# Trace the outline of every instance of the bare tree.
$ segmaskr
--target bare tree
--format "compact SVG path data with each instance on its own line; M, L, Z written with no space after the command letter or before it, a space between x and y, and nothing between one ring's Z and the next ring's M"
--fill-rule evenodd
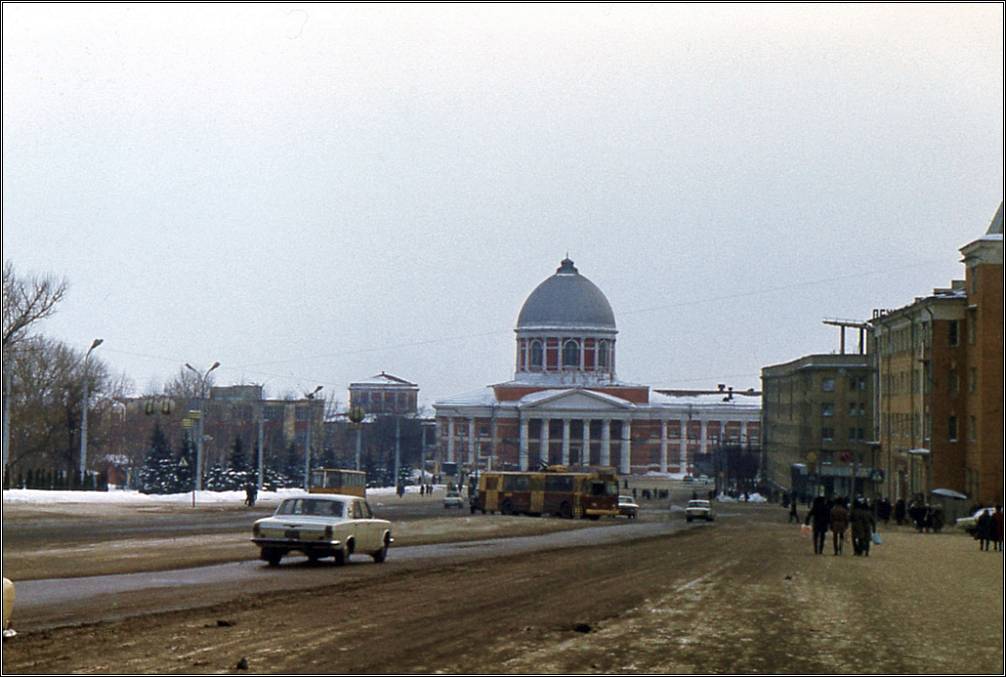
M24 341L30 332L31 325L51 315L68 290L68 283L65 279L48 276L30 275L22 278L17 275L11 262L7 260L3 267L3 308L2 347L5 359L9 349Z
M176 376L167 382L164 386L164 394L170 397L181 399L196 399L204 395L201 391L202 384L199 375L184 366L181 366ZM209 373L205 381L206 395L214 384L215 380L214 373Z
M25 338L10 356L5 373L12 385L8 401L13 419L19 422L12 434L12 465L74 469L78 460L83 378L87 377L89 393L99 401L111 395L122 395L129 384L123 377L114 382L105 363L93 356L85 373L83 364L84 352L73 349L59 341L39 336ZM96 448L101 448L104 435L99 425L92 433Z

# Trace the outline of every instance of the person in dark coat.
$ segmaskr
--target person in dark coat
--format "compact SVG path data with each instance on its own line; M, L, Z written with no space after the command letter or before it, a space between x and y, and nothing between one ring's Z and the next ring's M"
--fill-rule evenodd
M903 498L899 498L895 504L895 520L899 526L904 524L906 515L906 507L905 502Z
M1004 517L1001 505L997 505L995 513L993 515L993 540L996 551L1003 552L1004 524Z
M800 522L798 514L797 502L794 496L794 500L790 503L789 518L789 522L791 523L795 522L798 523Z
M977 520L976 529L976 535L980 542L980 550L986 551L989 550L989 544L993 537L994 523L994 519L988 510L983 510Z
M864 499L860 497L856 499L850 518L854 551L854 555L869 556L871 537L876 528L876 523L872 511Z
M815 554L823 554L823 548L830 521L830 507L825 498L821 496L816 496L805 518L804 524L812 524L814 549Z
M835 500L830 512L830 524L833 537L834 555L841 555L843 547L845 534L849 524L849 512L845 505L845 501L842 497Z

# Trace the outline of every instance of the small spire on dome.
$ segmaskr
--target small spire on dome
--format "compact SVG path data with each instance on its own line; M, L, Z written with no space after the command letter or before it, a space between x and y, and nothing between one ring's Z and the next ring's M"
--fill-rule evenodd
M574 262L569 258L568 252L567 251L566 257L562 260L559 268L557 269L556 274L578 274L578 269L574 266Z

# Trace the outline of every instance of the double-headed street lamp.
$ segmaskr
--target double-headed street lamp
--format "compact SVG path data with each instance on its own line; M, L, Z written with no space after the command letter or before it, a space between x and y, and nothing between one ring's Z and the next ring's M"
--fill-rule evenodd
M187 362L184 366L195 373L199 378L199 394L200 402L199 406L198 429L196 443L196 461L194 471L194 491L200 491L202 487L201 480L203 449L203 441L205 397L206 382L209 374L220 366L220 362L216 361L207 369L205 373L201 373Z
M103 343L103 339L95 338L82 360L83 365L82 408L81 419L80 462L79 470L81 487L83 487L86 473L87 439L88 437L88 404L89 397L88 384L88 362L91 352Z

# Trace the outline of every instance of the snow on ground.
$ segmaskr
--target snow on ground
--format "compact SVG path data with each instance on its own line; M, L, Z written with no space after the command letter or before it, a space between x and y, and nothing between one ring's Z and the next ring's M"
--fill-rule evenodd
M136 490L84 491L62 491L15 489L3 490L3 503L11 505L20 504L100 503L125 504L163 504L167 503L192 504L192 492L176 494L143 494ZM242 490L221 492L205 491L197 492L196 504L243 504L246 498L246 493ZM274 491L260 491L257 495L257 501L278 501L290 495L303 494L303 489L291 488ZM394 495L395 487L367 488L367 496ZM408 486L405 493L418 493L419 486ZM436 487L442 490L442 485Z

